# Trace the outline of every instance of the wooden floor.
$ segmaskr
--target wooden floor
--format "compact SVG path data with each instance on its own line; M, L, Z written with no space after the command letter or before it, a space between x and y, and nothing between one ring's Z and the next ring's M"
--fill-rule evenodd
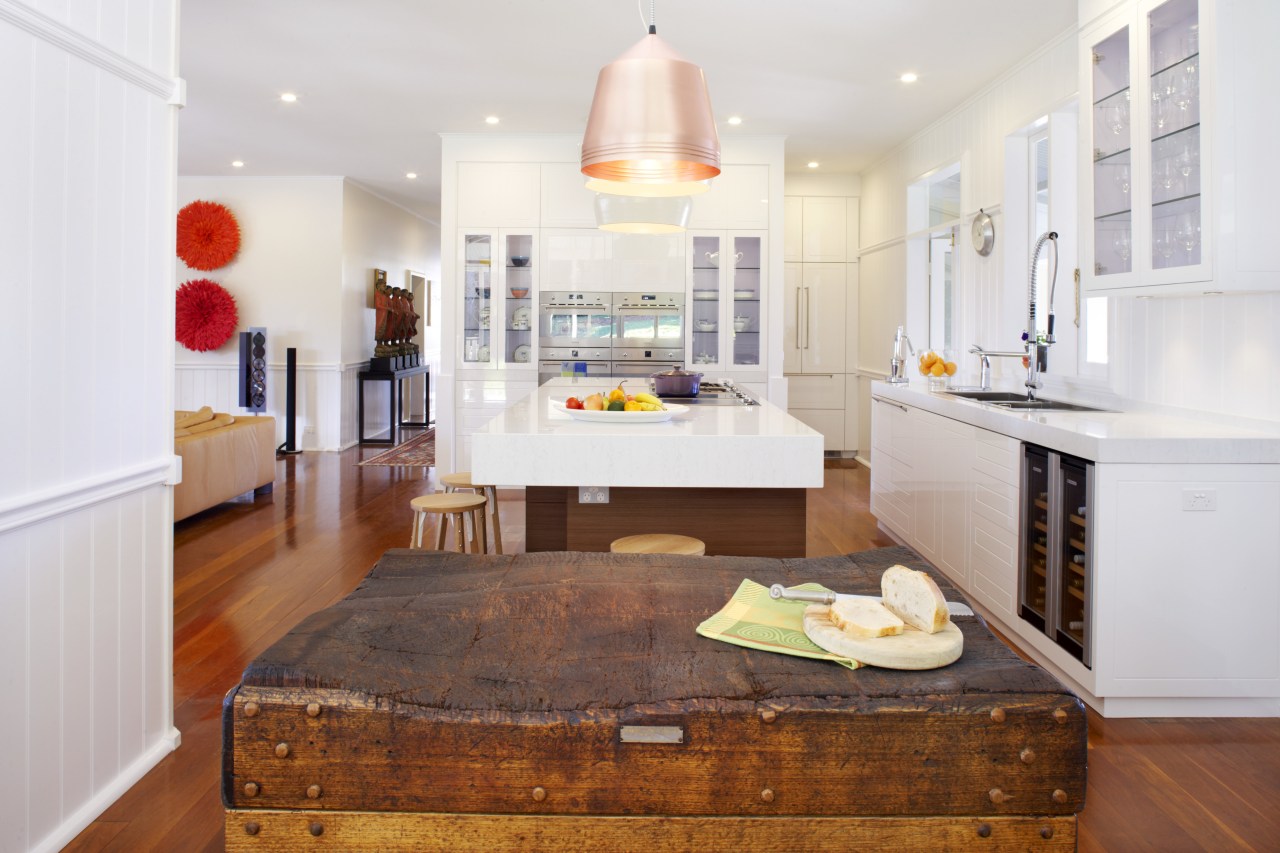
M222 850L222 806L218 794L221 701L249 661L309 613L332 604L354 589L385 548L407 546L410 528L409 499L433 489L432 470L356 465L379 450L355 448L342 453L308 453L280 460L274 496L228 503L175 525L175 720L183 743L65 849L81 851L202 851ZM1081 851L1280 850L1280 720L1104 720L1090 714L1088 799L1079 825ZM864 468L828 468L824 488L809 492L808 555L831 555L891 544L877 529L868 507L869 476ZM502 493L503 541L509 552L524 548L524 514L519 492Z

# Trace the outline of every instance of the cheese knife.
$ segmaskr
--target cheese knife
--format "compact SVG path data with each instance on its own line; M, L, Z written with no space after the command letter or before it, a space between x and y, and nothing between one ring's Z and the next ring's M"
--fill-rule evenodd
M846 594L788 589L779 584L773 584L769 590L770 597L776 599L802 601L830 605L839 600L865 599L877 602L881 601L881 597L866 595ZM952 617L959 616L974 616L974 611L965 603L946 601L949 613Z

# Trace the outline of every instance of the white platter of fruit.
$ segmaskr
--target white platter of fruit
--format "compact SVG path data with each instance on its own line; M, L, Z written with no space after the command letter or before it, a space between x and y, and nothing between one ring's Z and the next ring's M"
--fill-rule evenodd
M689 411L687 406L663 403L657 396L643 392L629 395L621 385L606 392L594 393L582 398L572 396L563 401L550 400L552 407L567 414L576 420L599 423L655 423L670 420L673 416Z

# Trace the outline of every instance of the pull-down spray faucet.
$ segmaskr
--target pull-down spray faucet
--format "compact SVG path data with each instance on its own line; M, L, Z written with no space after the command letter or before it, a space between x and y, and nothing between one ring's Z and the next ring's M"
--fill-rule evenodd
M1047 231L1036 240L1030 267L1027 306L1027 325L1021 336L1024 347L1023 351L998 351L986 350L977 345L971 347L970 352L979 356L981 369L981 386L985 389L990 389L990 357L1012 357L1021 358L1027 370L1027 377L1024 384L1027 390L1028 399L1034 399L1036 391L1043 386L1038 375L1047 368L1047 350L1056 340L1054 334L1055 319L1053 305L1058 262L1057 253L1057 232ZM1046 241L1053 243L1053 258L1051 268L1051 281L1048 300L1047 333L1042 337L1037 334L1037 270L1039 255Z

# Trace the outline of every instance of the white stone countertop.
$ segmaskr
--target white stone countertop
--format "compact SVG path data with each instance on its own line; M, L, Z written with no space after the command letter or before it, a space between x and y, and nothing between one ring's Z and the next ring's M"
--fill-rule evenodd
M1271 430L1265 425L1234 426L1211 421L1147 411L1114 411L1100 412L1048 411L1018 412L928 389L925 380L913 380L909 385L893 385L879 381L872 383L872 394L1024 441L1100 463L1235 464L1280 463L1280 425ZM1050 399L1071 402L1064 394L1041 394Z
M552 406L550 401L608 391L618 380L599 376L583 379L558 377L548 381L498 415L472 437L472 481L521 486L602 486L678 488L817 488L823 485L823 436L776 406L762 401L760 406L694 404L667 422L641 424L580 422Z

